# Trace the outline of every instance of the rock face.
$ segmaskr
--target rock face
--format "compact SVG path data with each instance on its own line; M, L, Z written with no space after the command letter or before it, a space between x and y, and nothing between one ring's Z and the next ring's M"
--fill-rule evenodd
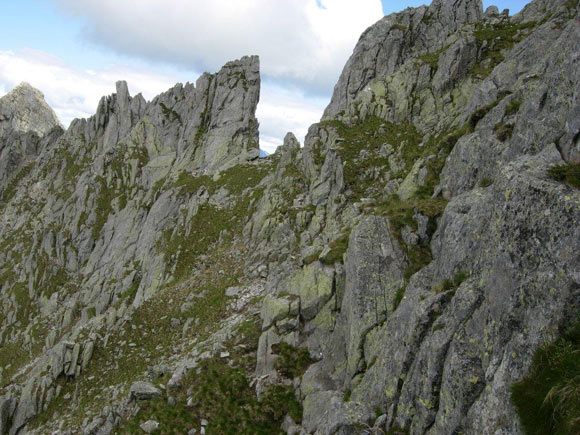
M558 0L535 0L514 17L491 8L484 14L480 0L436 0L430 5L387 16L364 32L341 76L322 121L310 127L303 148L291 132L273 155L258 160L258 125L254 114L259 95L258 58L250 57L228 63L217 74L204 74L195 84L177 85L150 102L129 94L127 84L119 81L116 94L103 98L93 118L74 121L64 134L56 127L43 134L18 131L19 138L33 134L39 141L4 193L0 219L0 433L102 433L163 430L173 426L175 415L188 433L222 432L272 423L264 432L343 434L361 432L427 434L481 433L518 434L523 432L510 399L510 386L527 374L537 347L558 338L580 314L579 189L549 177L551 167L579 162L580 7ZM127 398L153 401L151 406Z
M387 16L364 32L342 72L329 105L324 112L323 119L332 119L346 110L354 98L375 78L387 77L397 71L411 56L437 50L443 46L445 39L466 24L478 21L482 18L482 2L474 0L462 0L454 2L443 0L435 0L429 7L409 8L400 13Z

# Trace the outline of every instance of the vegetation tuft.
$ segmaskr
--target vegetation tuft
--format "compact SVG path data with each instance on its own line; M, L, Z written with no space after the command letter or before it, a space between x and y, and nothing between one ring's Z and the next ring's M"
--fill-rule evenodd
M346 252L348 248L349 239L350 235L350 231L348 231L337 239L329 243L330 252L323 258L321 260L323 264L328 265L333 265L336 263L343 263L343 257Z
M502 142L504 142L512 137L513 133L514 125L510 124L507 124L503 122L498 122L494 127L494 133L498 140Z
M471 72L472 75L477 75L483 78L487 77L495 67L505 59L504 56L505 51L511 49L514 45L527 37L539 24L535 22L528 22L521 24L516 24L508 20L493 24L477 23L474 35L479 48L485 46L483 57L473 68Z
M425 64L429 65L434 72L437 70L440 56L450 47L450 45L446 45L448 46L445 46L439 50L422 55L420 58Z
M350 125L337 121L327 121L321 124L336 128L340 137L344 139L337 149L343 163L343 174L345 185L351 192L351 197L355 200L366 196L383 183L387 181L386 173L390 167L388 156L380 152L384 144L392 144L402 151L405 168L400 171L406 174L411 168L415 160L423 154L422 149L418 146L421 140L421 135L412 124L395 124L376 117L369 116L363 121Z
M507 104L505 113L507 116L511 116L515 114L520 111L519 110L521 105L521 100L512 100Z
M474 130L480 120L484 118L484 117L502 100L498 99L497 100L488 105L485 106L475 111L470 117L469 124L472 130Z
M284 342L281 342L272 346L273 353L279 355L279 357L276 361L275 366L278 371L284 376L290 379L301 376L305 373L306 369L314 362L311 358L307 348L297 348Z
M434 290L436 294L446 292L452 290L453 294L461 284L466 280L469 275L467 271L457 271L452 279L447 279L440 283Z
M532 435L554 434L559 435L580 433L580 320L559 339L554 343L541 346L535 353L528 375L511 386L511 398L517 410L522 426L527 434Z
M553 179L557 181L564 182L576 188L580 188L580 163L566 163L568 164L558 165L554 166L548 169L548 176Z
M215 357L205 360L194 370L188 372L180 386L170 389L167 394L175 399L175 406L170 406L165 397L140 404L141 409L137 415L122 424L118 433L142 433L138 425L150 419L154 419L159 422L161 432L169 434L181 434L193 429L200 430L203 418L209 422L206 428L206 434L240 433L245 434L266 434L281 433L280 428L283 419L288 413L295 421L300 422L302 417L302 408L296 397L292 387L281 385L268 386L258 399L247 375L255 368L255 355L260 334L259 324L251 319L239 325L232 339L226 344L231 353L230 359Z
M164 103L159 103L160 106L163 114L166 119L170 121L174 121L177 120L181 123L182 122L181 117L178 112L177 112L172 108L167 107Z
M400 304L404 297L406 290L406 286L403 286L398 289L395 296L394 306L394 310L396 310Z
M494 179L487 177L485 177L480 180L479 185L480 187L484 188L488 187L494 183Z
M405 250L408 264L405 274L405 279L408 279L415 273L431 262L432 256L429 244L420 242L418 244L408 246L404 241L402 237L402 230L406 225L415 230L419 229L414 217L418 212L428 218L427 235L429 239L435 231L437 226L437 219L443 212L447 203L446 200L439 198L417 198L407 201L401 201L395 194L376 206L375 213L389 217L389 221L392 227L395 237L398 241L400 246Z

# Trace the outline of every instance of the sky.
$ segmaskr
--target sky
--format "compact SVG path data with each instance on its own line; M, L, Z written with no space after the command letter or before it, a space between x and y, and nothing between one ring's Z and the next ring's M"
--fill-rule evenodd
M116 80L126 80L131 94L141 93L148 100L179 82L194 82L203 71L216 72L228 61L252 54L260 55L262 84L257 114L260 125L260 147L270 153L281 143L286 132L293 131L301 143L310 125L318 121L330 99L334 86L361 33L384 15L426 3L417 0L138 0L0 0L0 97L24 80L41 91L65 127L75 118L92 116L101 97L114 93ZM484 8L494 3L501 9L508 8L515 14L528 2L524 0L484 1Z

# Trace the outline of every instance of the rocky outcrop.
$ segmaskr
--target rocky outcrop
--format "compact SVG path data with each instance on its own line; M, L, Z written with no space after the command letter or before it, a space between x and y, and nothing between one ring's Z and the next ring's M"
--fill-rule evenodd
M1 379L17 406L10 408L11 433L16 433L40 412L47 409L57 396L55 386L61 377L73 382L88 369L97 341L105 347L109 338L102 340L101 328L120 328L134 310L174 278L179 252L171 254L170 237L186 237L174 230L180 226L190 228L198 210L209 202L206 194L190 187L189 181L205 174L213 175L234 165L256 160L258 156L258 127L255 111L259 96L259 61L255 56L228 63L216 74L204 74L195 84L178 85L148 103L141 95L130 96L126 82L117 82L115 94L101 99L95 115L88 119L75 120L64 134L42 123L42 116L36 124L14 116L10 121L19 128L37 129L32 133L39 144L30 155L31 162L10 191L1 212L2 246L10 246L1 253L1 301L0 344L22 350L17 363L9 363L13 358L2 359ZM38 97L39 93L24 86L4 98L25 94ZM25 371L29 381L22 385L20 378ZM24 365L24 354L30 359L30 365ZM192 212L183 214L185 204Z
M133 384L130 389L130 398L137 400L150 400L153 398L161 396L161 391L153 385L147 382L140 381Z
M409 8L402 12L387 16L364 32L347 62L335 87L331 101L324 113L323 119L332 119L346 111L353 100L373 79L388 76L394 73L413 55L439 50L448 36L454 33L463 25L479 21L483 14L481 0L462 0L453 3L445 0L435 0L429 7Z
M474 133L461 139L453 150L442 173L442 187L453 196L471 189L483 178L494 178L501 165L523 155L539 153L545 146L555 143L565 161L576 161L580 160L578 112L580 108L579 96L573 91L580 82L577 56L571 53L564 47L575 46L580 42L580 31L573 21L568 21L569 12L563 7L555 8L551 20L540 26L514 50L507 54L505 59L475 91L473 100L468 109L469 114L486 105L494 106L477 124ZM510 136L508 140L497 133L498 127L504 125ZM554 22L565 22L562 29L556 28Z
M576 40L578 27L571 9L559 2L548 5L532 4L511 22L505 15L476 13L470 21L484 20L481 24L456 27L434 59L419 52L397 66L397 54L379 62L386 70L383 76L373 77L375 68L363 59L376 33L389 35L383 47L399 43L393 35L413 31L394 24L400 16L387 17L363 35L338 84L323 123L311 129L302 155L327 163L333 149L338 150L341 160L349 155L339 150L353 138L339 136L338 130L355 136L362 120L375 116L395 124L412 121L420 131L441 136L452 147L432 196L442 194L450 200L437 225L437 232L429 234L430 219L421 214L421 190L427 182L430 164L445 155L443 150L413 161L404 180L392 180L403 204L368 207L377 212L384 210L390 218L354 219L344 268L336 266L336 281L327 306L304 318L301 335L292 337L296 346L306 346L317 360L301 378L300 391L304 407L303 429L321 433L347 433L358 426L386 430L401 428L411 433L521 433L518 417L510 404L510 385L525 375L538 345L555 339L578 314L577 256L567 254L569 241L578 237L573 228L578 192L547 178L548 168L574 160L578 79L574 68L578 55L563 48ZM494 29L510 28L513 33L497 64L491 63L480 42L496 35ZM407 280L409 268L421 250L414 247L427 238L433 258ZM427 91L444 113L435 120L414 101ZM493 65L479 78L472 74L483 65ZM396 209L410 205L412 213L402 217ZM368 138L389 127L384 123L379 129L366 131ZM425 13L422 9L404 12L406 18ZM383 415L374 423L370 410L380 411ZM434 139L426 137L419 146L428 148ZM368 55L373 62L382 55L375 53ZM553 44L562 48L556 51L546 49ZM381 150L394 147L390 143L381 145ZM306 168L319 166L306 162ZM312 169L315 178L320 169Z

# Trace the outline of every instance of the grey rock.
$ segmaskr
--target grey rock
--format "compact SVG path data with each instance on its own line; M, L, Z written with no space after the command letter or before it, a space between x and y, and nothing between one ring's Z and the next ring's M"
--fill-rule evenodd
M89 341L84 344L84 345L81 358L81 366L83 371L87 369L89 363L93 353L94 349L94 343L93 341Z
M346 265L346 286L342 306L343 323L347 344L347 370L351 377L360 370L362 361L361 349L368 331L383 321L394 308L396 290L402 286L404 282L403 276L406 264L402 251L390 230L389 223L386 218L370 216L365 218L353 230L350 237Z
M347 109L349 105L371 80L377 77L386 77L394 73L415 51L434 51L442 47L444 39L463 25L480 20L483 13L481 0L462 0L454 3L444 0L434 0L429 7L411 8L399 13L390 15L383 18L364 32L356 46L352 55L347 62L335 87L331 102L324 112L323 119L332 119Z
M8 424L15 410L16 402L12 396L8 395L0 396L0 434L4 434L7 433L10 427Z
M382 431L386 430L386 425L388 420L388 416L385 414L383 414L376 419L373 428L376 431Z
M236 296L241 292L242 288L240 287L230 287L228 288L227 288L225 293L227 297L232 297Z
M140 425L140 427L145 433L150 434L155 432L159 428L159 424L157 421L153 420L148 420Z
M161 396L161 391L152 384L147 382L139 381L132 384L130 390L130 397L137 400L150 400L153 398Z
M38 410L37 404L38 382L37 378L31 378L26 383L19 398L17 407L13 416L12 424L9 432L11 435L16 433L30 421L37 414Z
M578 28L569 24L559 32L551 23L546 23L520 44L519 49L509 53L506 58L475 91L474 104L466 111L471 114L477 107L492 103L500 91L511 91L518 89L519 97L506 97L478 123L475 133L461 138L449 157L442 174L442 187L453 195L472 189L482 177L494 178L499 166L525 154L536 153L549 144L557 143L565 160L576 160L579 153L574 137L580 126L577 115L580 110L578 97L568 91L580 85L580 74L566 49L580 43L580 32ZM519 100L523 103L511 123L514 129L511 138L504 142L500 141L493 132L495 126L500 122L510 123L505 114L505 109L510 102ZM539 65L548 65L546 69L539 70ZM540 83L535 83L535 77L541 77Z
M286 415L283 421L281 428L285 433L291 435L295 435L299 434L301 430L300 426L299 426L295 423L290 415Z
M493 17L499 15L499 10L497 6L492 5L492 6L487 7L484 14L487 17Z

